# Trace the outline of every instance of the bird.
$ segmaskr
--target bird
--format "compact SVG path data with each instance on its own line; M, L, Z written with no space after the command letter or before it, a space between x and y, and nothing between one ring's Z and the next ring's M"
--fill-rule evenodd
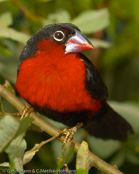
M76 25L69 23L53 23L45 26L37 31L27 42L19 58L19 64L17 70L17 77L15 87L22 98L26 100L33 108L37 112L44 115L49 118L62 123L70 127L74 127L79 123L83 123L83 128L91 135L105 140L110 139L122 141L126 141L129 133L131 134L134 132L131 125L120 115L111 108L107 102L108 94L108 90L97 69L87 57L81 52L89 50L94 48L92 44Z

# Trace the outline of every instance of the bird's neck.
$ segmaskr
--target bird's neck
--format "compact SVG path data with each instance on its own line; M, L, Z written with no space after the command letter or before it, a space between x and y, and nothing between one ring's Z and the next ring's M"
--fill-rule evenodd
M39 62L36 64L39 64L41 69L42 67L43 69L47 68L49 66L53 66L50 68L54 68L54 69L58 68L58 70L62 69L68 65L70 64L68 63L74 61L74 59L79 58L80 58L79 53L65 53L65 47L62 43L61 45L53 42L51 40L43 39L39 42L37 46L38 50L35 53L32 59L35 59L32 62L35 60L35 62Z

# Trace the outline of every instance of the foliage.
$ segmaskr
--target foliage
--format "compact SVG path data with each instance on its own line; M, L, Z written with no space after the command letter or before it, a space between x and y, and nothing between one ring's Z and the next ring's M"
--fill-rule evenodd
M124 173L139 173L139 142L138 138L139 132L138 124L139 120L139 106L138 102L139 98L139 51L138 47L139 43L139 34L138 30L139 24L139 13L138 9L139 5L139 0L119 0L115 1L109 0L108 1L102 0L68 0L64 2L60 0L36 0L32 1L18 0L0 0L0 83L4 83L5 79L8 79L14 86L16 79L16 71L18 64L18 58L28 38L40 28L50 23L59 22L71 22L78 25L78 26L89 38L97 49L87 54L94 63L96 58L98 63L97 65L109 89L109 99L119 101L117 102L109 101L113 108L125 117L132 125L135 131L135 135L130 137L127 142L123 143L111 140L105 141L88 136L89 137L84 137L89 143L89 147L93 152L113 165L116 164ZM21 165L25 151L29 151L37 142L38 144L43 140L50 137L45 134L27 130L32 120L28 119L20 121L16 118L7 115L0 119L0 149L1 153L0 162L3 169L10 169L8 168L22 170L22 165ZM60 152L61 145L58 141L54 141L44 146L37 152L32 153L30 158L34 158L28 163L24 165L24 169L34 169L36 165L36 169L59 169L63 163L55 160L62 155L63 160L65 151ZM76 168L75 166L75 156L73 153L67 163L68 163L69 170L77 168L77 173L87 173L88 169L85 168L87 157L88 159L87 153L84 153L80 150L77 156ZM1 100L5 110L8 112L17 112L14 108L5 101ZM75 139L81 141L83 138L83 130L79 130L79 132L75 135ZM56 127L65 128L65 126L50 120ZM100 173L91 168L90 173ZM87 144L80 148L86 148L85 152L87 152ZM82 163L82 167L78 166L80 160ZM79 158L83 153L83 160ZM9 160L8 164L3 162ZM16 150L12 148L16 146Z
M86 173L88 173L91 166L90 164L89 153L88 145L84 140L81 144L81 145L78 151L76 161L76 165L77 173L81 170L79 169L83 169Z

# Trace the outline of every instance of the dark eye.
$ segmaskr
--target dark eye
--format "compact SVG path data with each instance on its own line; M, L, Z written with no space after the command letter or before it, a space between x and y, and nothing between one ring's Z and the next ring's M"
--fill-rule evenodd
M65 36L64 32L60 31L56 31L53 36L56 41L62 41L63 40Z

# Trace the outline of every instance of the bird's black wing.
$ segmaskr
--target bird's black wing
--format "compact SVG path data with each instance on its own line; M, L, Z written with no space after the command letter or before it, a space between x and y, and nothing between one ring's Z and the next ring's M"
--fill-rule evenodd
M81 53L81 56L84 61L86 69L86 88L89 93L90 94L92 98L96 99L105 100L108 96L108 92L107 88L105 84L101 78L96 68L86 56Z

